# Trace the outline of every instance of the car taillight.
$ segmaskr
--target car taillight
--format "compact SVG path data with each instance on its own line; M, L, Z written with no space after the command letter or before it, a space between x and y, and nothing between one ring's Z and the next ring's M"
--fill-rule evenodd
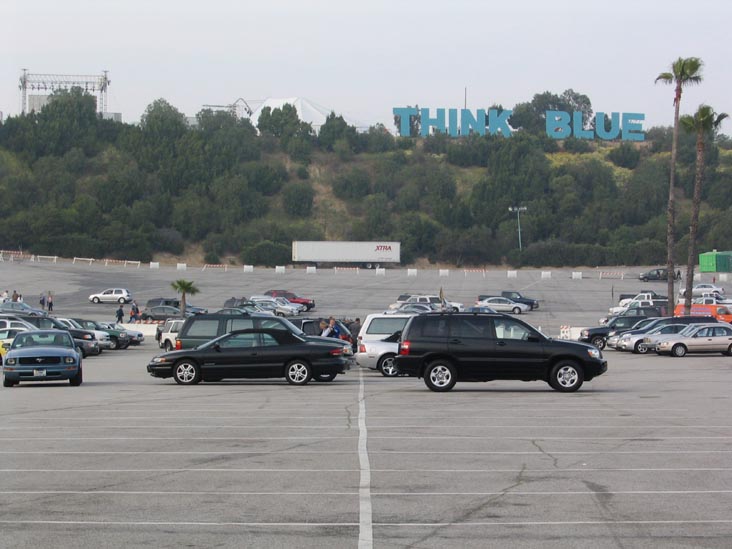
M410 347L410 342L408 341L404 341L400 343L399 348L399 354L402 355L409 355Z
M362 344L358 346L360 354L361 353L365 353L366 352L366 348L365 345Z
M329 354L335 356L339 356L343 354L344 353L344 349L341 347L337 347L339 348L334 348L329 351Z
M91 340L92 338L92 336L87 334L83 336L83 339Z
M178 350L182 350L182 344L181 340L177 339L175 341L175 349Z

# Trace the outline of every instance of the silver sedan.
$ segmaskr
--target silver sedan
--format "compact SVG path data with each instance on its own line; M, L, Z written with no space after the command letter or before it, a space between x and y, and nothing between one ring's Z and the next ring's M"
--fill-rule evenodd
M516 302L510 299L503 297L489 297L475 302L475 305L481 307L489 307L498 312L509 312L515 314L525 313L531 310L530 306L525 304Z
M380 371L386 377L393 377L398 375L398 371L395 365L395 357L398 351L398 341L390 341L390 339L396 339L391 337L384 340L366 340L359 342L358 351L355 355L356 362L362 367Z
M692 325L678 334L662 340L656 345L656 353L661 354L669 354L676 357L682 357L689 353L699 353L720 352L726 355L732 355L732 326L720 323L715 324L706 324Z
M671 336L679 333L688 327L688 324L666 324L668 325L659 326L645 333L635 334L625 333L627 334L619 334L616 349L620 351L629 351L639 354L646 354L649 350L654 349L657 341L667 336Z

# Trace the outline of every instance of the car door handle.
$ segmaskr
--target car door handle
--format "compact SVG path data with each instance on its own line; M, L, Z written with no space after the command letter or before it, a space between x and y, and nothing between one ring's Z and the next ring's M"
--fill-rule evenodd
M497 344L499 346L504 346L508 344L504 341L498 341Z
M454 344L461 344L461 340L457 338L454 338L450 340L449 343Z

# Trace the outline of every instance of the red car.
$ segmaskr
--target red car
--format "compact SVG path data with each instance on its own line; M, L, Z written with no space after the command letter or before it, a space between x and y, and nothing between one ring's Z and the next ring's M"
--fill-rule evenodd
M269 290L264 294L273 297L283 297L293 303L301 304L305 305L308 311L315 308L315 301L312 299L301 297L292 292L288 290Z

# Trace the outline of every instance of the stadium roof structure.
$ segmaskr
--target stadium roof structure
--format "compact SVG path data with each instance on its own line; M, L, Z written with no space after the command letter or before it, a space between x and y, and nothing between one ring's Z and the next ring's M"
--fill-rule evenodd
M282 108L286 103L294 106L300 119L305 122L311 124L315 132L318 133L320 128L325 122L328 115L332 112L343 117L347 124L354 126L361 131L367 129L366 125L343 114L334 109L324 107L313 102L308 99L299 97L292 97L288 98L268 98L264 100L254 108L249 118L256 127L262 108L269 107L273 110L277 108Z

